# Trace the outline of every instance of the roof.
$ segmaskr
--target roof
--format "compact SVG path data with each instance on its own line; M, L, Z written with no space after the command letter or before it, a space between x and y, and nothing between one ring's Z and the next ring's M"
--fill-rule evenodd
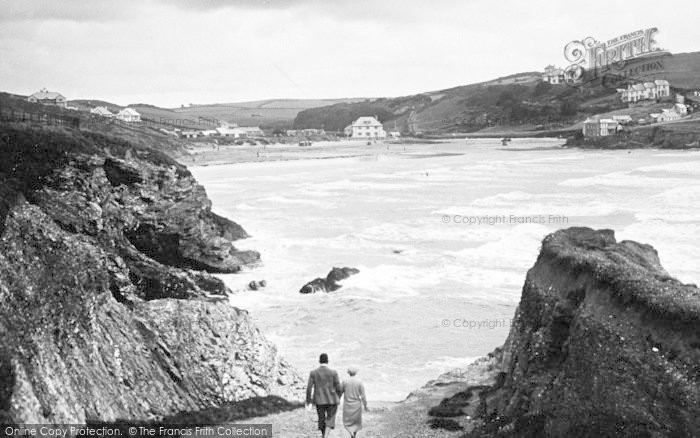
M615 120L611 119L602 119L601 118L600 123L616 123L614 124L619 123Z
M50 99L52 100L60 98L58 97L65 99L65 97L59 93L57 92L51 92L45 89L43 89L38 92L32 94L31 97L33 97L37 99L38 100Z
M135 110L131 108L124 108L126 109L122 109L119 113L119 115L123 115L140 116L140 114Z
M656 84L652 82L646 82L645 84L644 82L644 87L647 88L655 88L656 86Z
M95 114L104 115L113 115L113 113L103 106L99 106L97 107L92 109L91 112L91 113Z
M636 84L631 87L635 90L641 91L645 90L645 86L641 84Z
M666 86L670 85L668 81L666 80L656 80L654 81L656 85L666 85Z
M654 113L649 115L651 116L649 117L656 118L658 117L662 114L658 113Z
M614 115L612 116L613 120L632 120L632 117L629 115Z
M362 116L364 117L360 117L352 124L353 128L355 126L382 126L382 125L375 117L367 116Z

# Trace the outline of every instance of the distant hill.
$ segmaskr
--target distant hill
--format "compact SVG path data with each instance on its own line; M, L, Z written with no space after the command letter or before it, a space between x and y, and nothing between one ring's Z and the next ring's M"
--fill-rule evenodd
M156 127L170 128L179 127L198 129L205 129L217 126L220 121L235 123L241 126L259 126L265 129L282 128L291 128L295 118L299 112L311 108L326 106L341 103L351 103L366 100L362 98L345 98L343 99L272 99L256 101L194 105L178 108L165 108L143 103L137 103L123 106L96 99L90 100L85 99L69 101L69 105L74 106L81 110L88 111L97 106L104 106L113 112L117 112L126 107L134 108L141 114L143 119L151 123Z
M614 87L604 87L600 83L579 87L542 83L540 72L524 72L480 83L396 98L383 98L360 102L336 104L325 107L312 108L300 112L294 122L295 128L324 128L328 130L341 130L359 116L376 115L388 130L398 130L411 133L430 133L516 132L569 129L591 115L627 108L618 98ZM665 71L658 73L657 79L667 79L675 90L700 89L700 51L663 57Z
M203 118L212 119L236 123L240 126L260 126L264 128L291 128L294 120L298 113L307 109L326 106L341 103L350 103L366 100L359 98L348 98L346 99L276 99L245 102L202 105L194 105L182 108L176 108L172 110L179 117L193 119Z

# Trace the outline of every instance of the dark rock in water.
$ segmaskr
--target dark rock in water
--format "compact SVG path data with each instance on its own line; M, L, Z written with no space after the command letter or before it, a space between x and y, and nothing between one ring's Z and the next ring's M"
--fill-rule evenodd
M334 267L329 273L326 278L317 278L309 282L301 288L299 292L303 294L307 294L321 292L331 292L340 289L341 285L338 282L358 273L360 273L358 269L346 267L340 268Z
M253 291L266 287L267 283L265 280L259 281L254 281L256 280L252 281L248 284L248 286L249 290L253 290Z
M528 272L521 298L509 336L503 349L502 378L496 385L481 393L480 414L484 423L470 435L475 437L566 436L589 437L700 436L700 289L672 279L661 266L656 252L651 246L629 241L617 242L612 231L571 228L546 236L536 263Z
M196 411L253 398L278 396L291 401L302 399L302 380L254 326L247 312L218 301L230 292L223 283L208 272L236 272L241 265L258 261L256 252L238 251L230 240L247 236L239 225L213 214L205 193L186 169L163 154L119 140L85 132L0 127L0 423L77 423L124 420L140 421Z

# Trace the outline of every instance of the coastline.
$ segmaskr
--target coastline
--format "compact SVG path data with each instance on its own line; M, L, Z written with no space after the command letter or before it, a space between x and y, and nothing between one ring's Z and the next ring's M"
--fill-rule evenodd
M538 141L561 142L562 144L535 146L524 148L517 148L510 146L501 146L500 138L456 138L426 139L411 139L411 141L379 141L369 146L363 141L339 141L319 142L309 146L300 146L284 144L258 145L259 146L217 145L211 142L188 148L189 154L177 156L176 159L182 164L188 167L200 167L252 163L286 161L334 159L347 158L369 158L383 156L413 156L418 157L433 156L432 148L436 148L446 144L461 145L468 148L474 145L473 141L493 141L494 148L506 151L517 151L559 149L563 143L564 139L553 137L517 137L519 141L527 140ZM458 151L443 153L448 154L459 154Z
M209 166L233 164L278 161L289 161L303 159L322 159L368 157L380 154L385 155L397 155L402 153L422 150L427 145L444 143L442 142L434 142L402 144L386 141L380 141L368 146L365 141L325 141L316 143L310 146L301 146L277 143L268 145L245 146L231 145L217 145L213 143L202 143L187 149L190 155L182 155L177 158L181 163L187 166Z

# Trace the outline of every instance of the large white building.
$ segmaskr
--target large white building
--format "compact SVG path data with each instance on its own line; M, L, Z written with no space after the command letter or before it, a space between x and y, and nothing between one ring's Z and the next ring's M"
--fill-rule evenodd
M34 103L39 103L47 105L53 105L63 107L67 107L67 102L64 96L57 92L51 92L44 88L38 92L34 93L28 97L27 101Z
M350 132L350 136L353 138L368 139L382 139L386 138L386 133L383 128L383 125L375 117L365 116L357 119L353 124L346 128L345 133Z
M589 118L583 122L583 133L585 137L597 137L608 136L616 133L621 128L620 124L617 120L609 119L601 119Z
M617 89L623 102L632 103L644 100L653 100L670 96L670 85L668 81L664 80L656 80L653 82L648 82L641 84L628 84L627 88L623 89Z
M141 115L135 110L131 108L125 108L118 112L116 116L117 119L127 123L134 123L141 122Z
M566 76L566 72L562 69L554 66L555 65L548 65L545 69L545 71L542 76L542 80L551 84L563 84L567 82Z
M91 113L99 116L106 117L110 118L115 116L115 114L110 111L106 107L102 106L98 106L98 107L91 109L90 112Z

